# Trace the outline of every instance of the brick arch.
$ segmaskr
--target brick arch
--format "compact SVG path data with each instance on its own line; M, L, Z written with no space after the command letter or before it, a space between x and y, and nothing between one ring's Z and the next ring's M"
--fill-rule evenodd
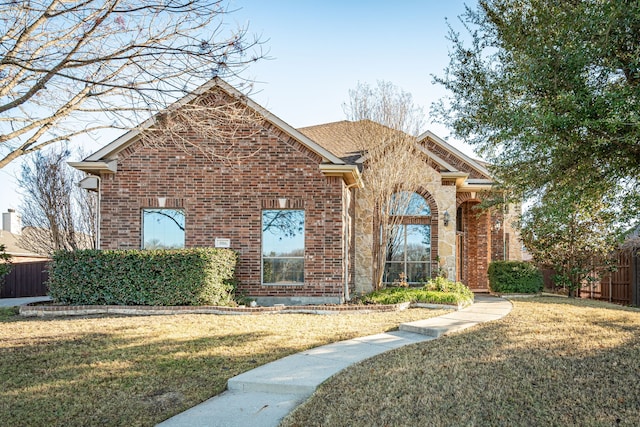
M431 211L430 221L427 224L431 226L431 276L434 277L434 273L438 271L439 267L438 262L439 253L438 246L439 226L438 228L439 210L438 205L432 194L423 187L418 187L415 192L425 199Z
M438 227L439 211L437 203L434 197L424 187L419 187L414 192L424 198L428 205L431 211L430 216L402 216L403 220L402 221L403 224L422 224L431 226L431 276L434 277L437 273L439 268L438 261L439 250L438 249ZM374 218L374 230L378 229L379 225L378 218ZM377 240L374 238L373 245L373 250L377 251Z
M460 207L460 205L466 202L476 202L480 203L482 201L476 194L469 192L466 192L462 193L457 193L456 198L456 207Z
M490 215L484 210L476 210L477 205L482 202L482 198L473 193L458 193L456 197L456 232L457 236L456 245L457 262L456 269L457 279L470 287L472 291L488 291L487 273L491 255L491 234Z
M438 208L437 203L434 197L427 190L420 186L415 192L424 198L430 207L432 220L433 220L434 216L437 225L438 213Z

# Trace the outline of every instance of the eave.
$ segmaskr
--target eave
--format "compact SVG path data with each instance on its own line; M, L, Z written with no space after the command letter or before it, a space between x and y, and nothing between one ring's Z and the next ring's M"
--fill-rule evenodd
M466 180L464 184L458 187L457 186L457 191L462 192L485 192L494 190L495 182L484 179L470 179Z
M71 162L67 162L70 166L82 171L90 174L113 173L117 173L117 160L113 160L109 161L91 161Z
M469 175L467 172L453 171L451 172L441 172L441 176L443 180L454 180L457 188L464 186Z
M354 165L350 165L342 164L344 165L328 164L320 164L319 167L322 173L326 176L339 176L344 180L348 187L364 188L364 184L358 166Z

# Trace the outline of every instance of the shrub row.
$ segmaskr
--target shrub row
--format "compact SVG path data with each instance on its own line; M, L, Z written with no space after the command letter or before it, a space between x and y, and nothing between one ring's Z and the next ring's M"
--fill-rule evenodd
M474 298L473 292L466 286L459 282L453 282L443 278L437 278L429 281L422 288L394 287L390 287L367 294L362 299L365 303L388 304L395 304L405 302L417 303L450 304L469 303L473 302Z
M490 289L494 292L501 293L537 293L542 291L543 287L543 278L541 273L537 267L530 263L519 261L494 261L489 266L488 272Z
M194 248L177 250L82 250L71 252L60 251L54 254L49 274L49 288L51 297L57 302L76 305L227 305L232 301L237 254L232 249Z

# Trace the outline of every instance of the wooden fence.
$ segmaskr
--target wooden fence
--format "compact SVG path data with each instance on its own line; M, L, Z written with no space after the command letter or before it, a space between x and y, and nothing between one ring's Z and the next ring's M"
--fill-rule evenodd
M0 284L0 298L34 297L47 295L48 290L46 284L48 278L47 261L17 263L13 264L11 272L4 278L4 283Z
M617 256L617 271L605 276L591 287L585 287L580 290L580 297L607 301L618 304L640 306L640 247L633 247L619 250ZM542 269L545 288L555 291L556 289L553 279L554 271L549 269Z

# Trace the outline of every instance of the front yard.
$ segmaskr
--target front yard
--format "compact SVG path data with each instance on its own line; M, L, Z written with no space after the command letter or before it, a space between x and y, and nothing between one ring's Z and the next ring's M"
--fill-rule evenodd
M284 426L455 426L465 425L488 426L521 426L525 425L554 426L636 426L640 425L640 311L592 301L545 297L512 301L515 309L505 318L432 341L402 348L379 356L347 369L322 385L313 396L284 422Z
M401 323L444 314L442 310L413 309L386 313L326 315L284 314L248 316L185 315L169 316L102 316L47 319L20 318L10 309L0 309L0 424L10 426L151 426L204 400L223 391L228 378L263 364L293 353L332 342L394 329Z

